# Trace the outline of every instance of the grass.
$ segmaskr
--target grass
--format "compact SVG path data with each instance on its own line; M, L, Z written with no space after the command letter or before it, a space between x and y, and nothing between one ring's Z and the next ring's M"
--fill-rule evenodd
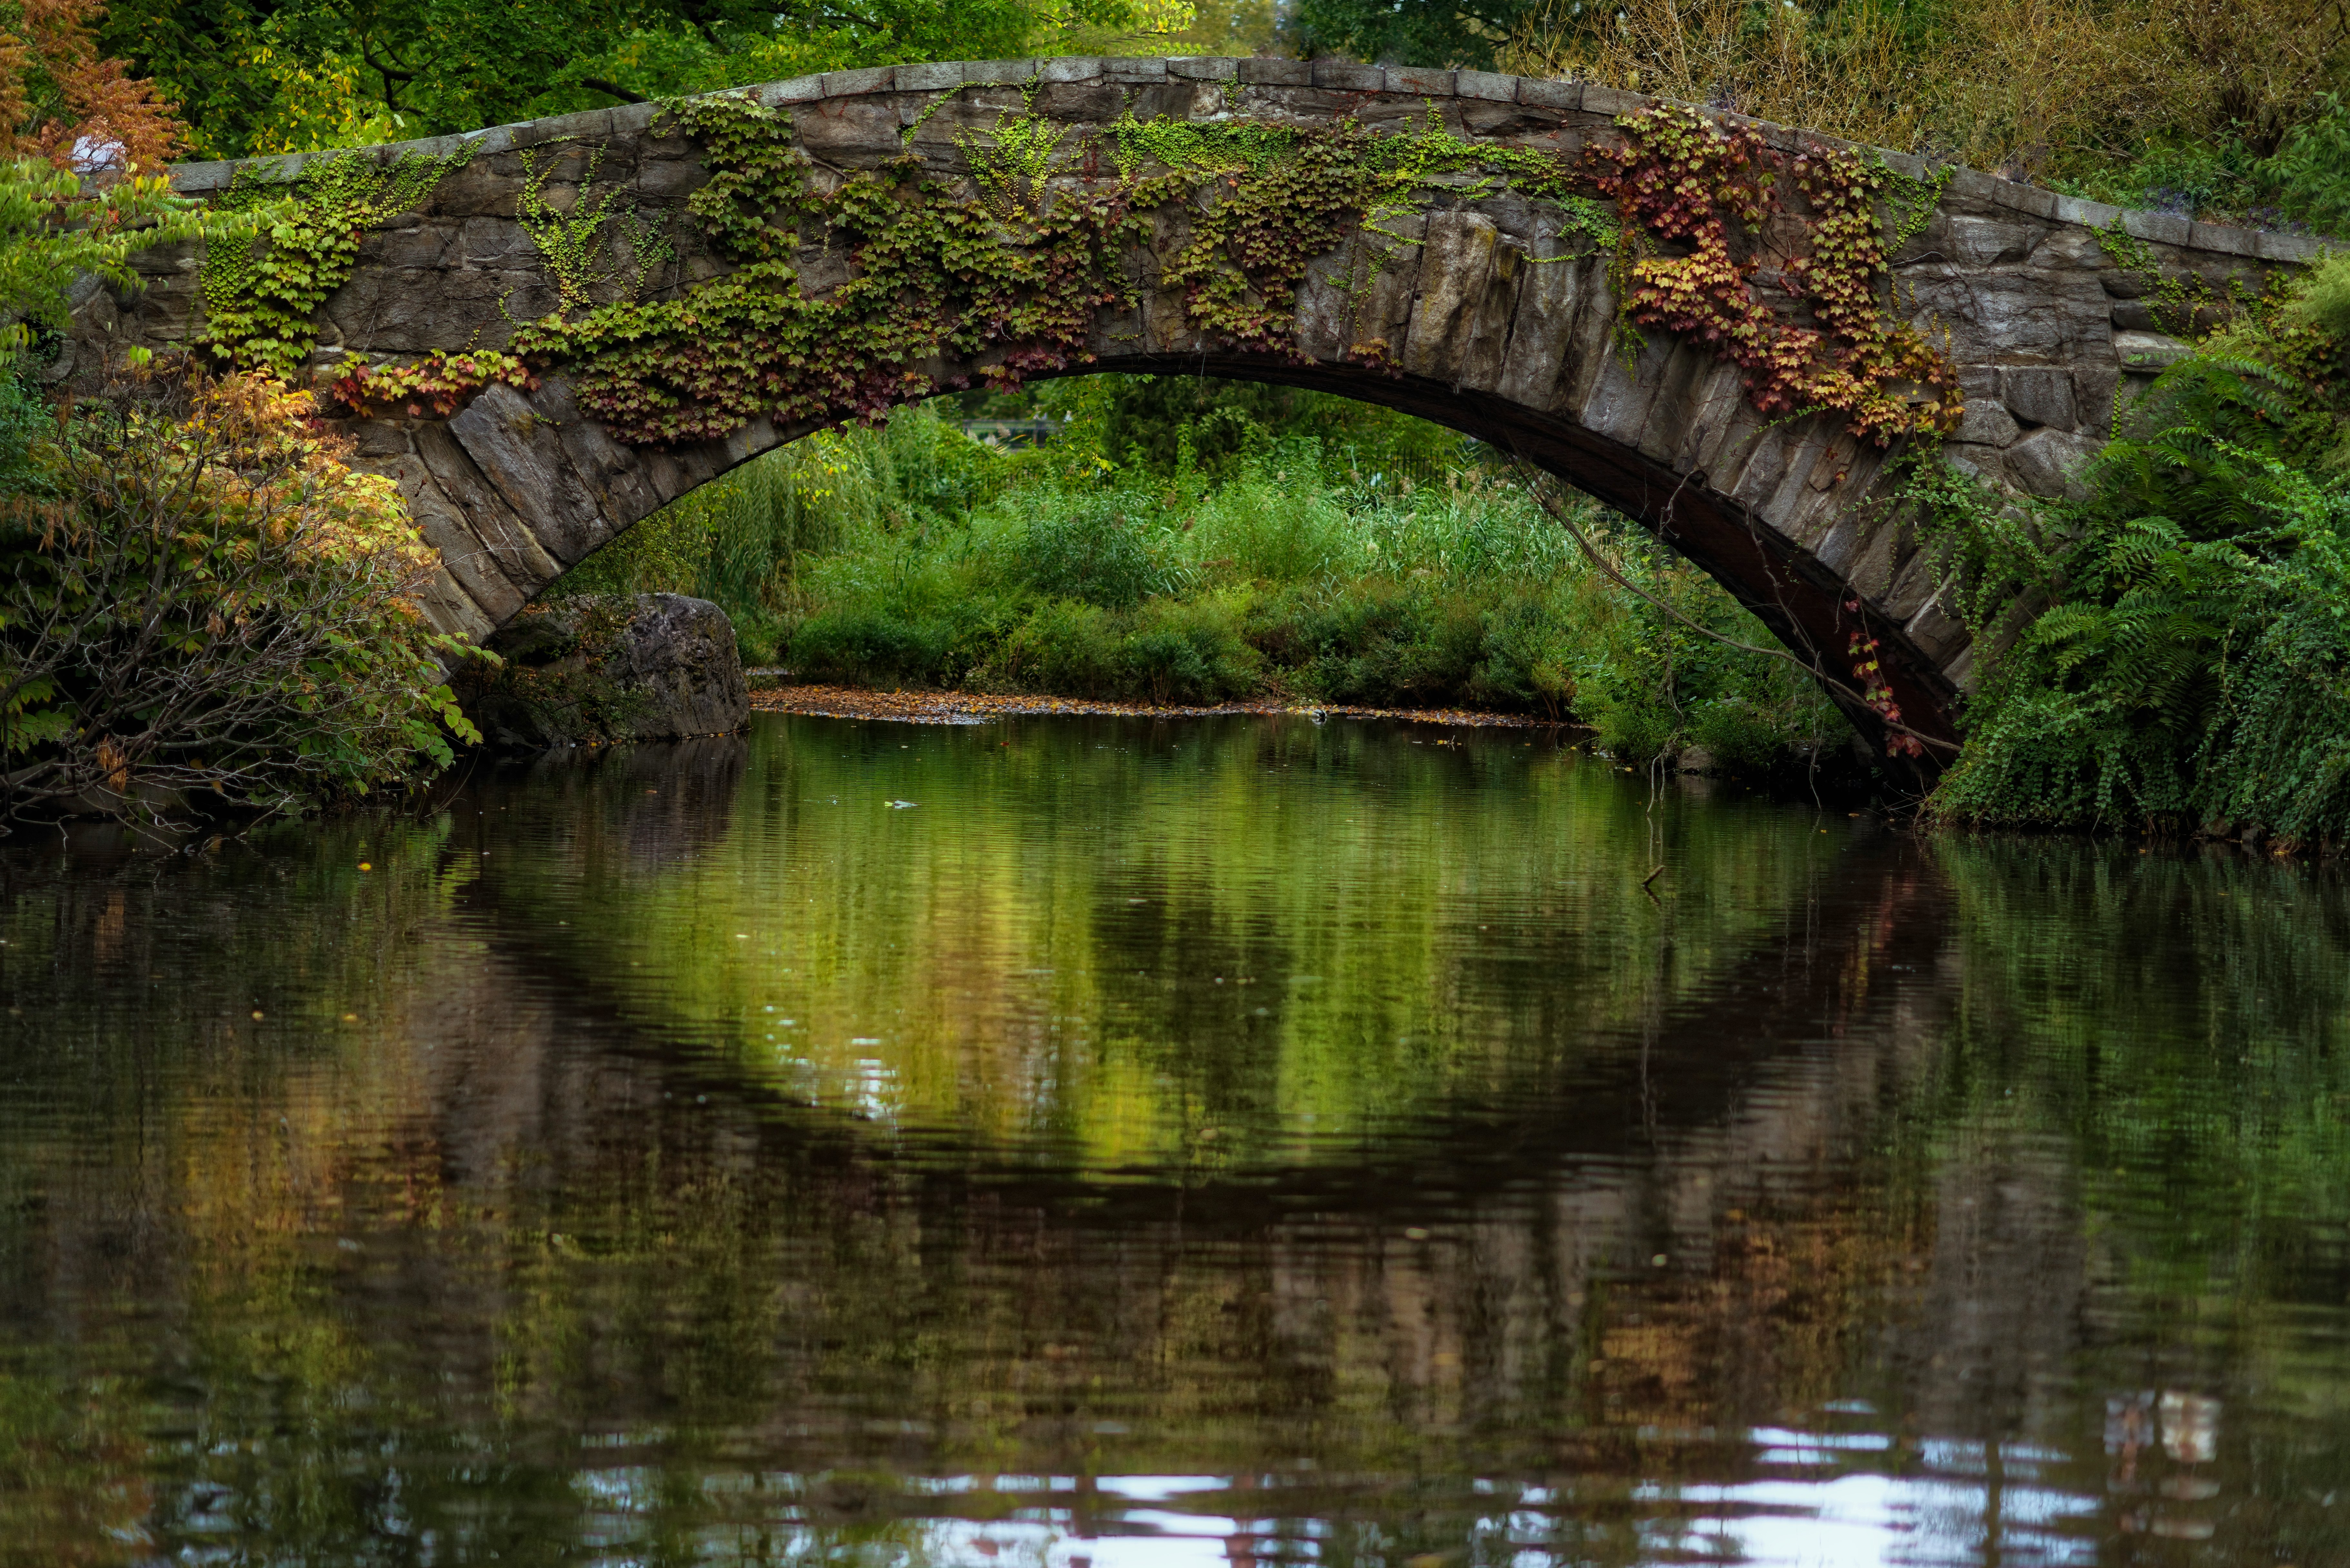
M807 680L1197 703L1263 697L1389 706L1459 706L1530 713L1592 727L1605 749L1640 760L1700 748L1721 765L1763 770L1841 741L1845 722L1808 682L1779 662L1727 649L1613 586L1516 485L1459 437L1378 410L1206 407L1160 423L1134 418L1168 396L1141 378L1100 378L1036 397L1063 433L1044 450L1003 452L962 435L951 401L902 410L880 430L829 434L760 459L644 524L570 576L565 589L687 591L717 600L734 618L747 661L785 664ZM1586 527L1629 579L1691 620L1743 641L1768 636L1707 577L1592 504ZM1173 426L1172 458L1128 446L1123 462L1107 456L1124 431L1165 431Z

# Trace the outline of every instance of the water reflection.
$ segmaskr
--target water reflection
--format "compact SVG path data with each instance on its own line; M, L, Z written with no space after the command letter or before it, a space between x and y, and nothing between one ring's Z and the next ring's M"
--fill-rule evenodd
M2301 1563L2344 1561L2345 1428L2345 897L2326 874L2062 845L1917 841L1868 822L1733 799L1660 798L1606 767L1505 732L1436 748L1424 732L1249 720L1183 727L1071 722L946 731L777 720L743 743L566 757L474 777L429 822L357 819L167 858L95 837L2 856L7 1034L0 1072L0 1545L2 1561L1375 1563Z

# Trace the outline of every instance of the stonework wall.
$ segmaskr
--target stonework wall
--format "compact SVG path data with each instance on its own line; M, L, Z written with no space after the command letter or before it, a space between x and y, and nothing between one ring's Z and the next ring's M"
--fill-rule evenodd
M1191 325L1179 296L1152 282L1189 225L1171 211L1133 256L1141 305L1096 320L1090 345L1100 369L1192 370L1307 384L1408 409L1513 450L1647 523L1713 574L1794 645L1839 652L1855 628L1877 635L1896 697L1918 728L1942 734L1973 672L1969 634L1940 597L1932 557L1879 505L1886 454L1846 435L1833 417L1768 426L1744 400L1737 370L1659 332L1628 369L1609 341L1616 311L1600 258L1552 262L1583 247L1553 208L1461 181L1418 215L1383 225L1407 241L1360 301L1343 301L1336 283L1356 258L1343 252L1317 262L1300 295L1304 364L1222 351ZM2116 265L2097 231L2117 223L2168 274L2225 289L2314 254L2311 242L2116 210L1960 170L1931 219L1894 261L1902 301L1961 367L1968 412L1949 450L1960 465L2018 490L2052 495L2110 431L2119 399L2184 346L2158 332L2142 275ZM1072 147L1126 114L1314 124L1348 116L1378 130L1438 117L1457 136L1574 153L1647 100L1596 85L1289 59L1058 59L902 66L829 74L749 89L765 105L786 109L818 179L916 152L942 175L968 172L959 140L1026 107L1068 127ZM761 421L728 440L664 450L624 445L581 415L556 378L532 395L494 386L451 419L354 421L363 462L397 478L448 567L432 609L445 627L486 636L568 567L650 512L759 452L807 432ZM503 345L515 322L554 308L553 285L515 215L530 153L556 161L552 192L596 170L595 189L621 186L640 213L672 215L704 178L696 146L643 104L405 145L437 154L470 142L473 156L423 206L368 235L358 273L323 308L318 361ZM123 347L178 345L198 326L197 256L183 250L142 257L143 290L88 296L56 374L81 375ZM174 186L197 196L225 190L234 167L209 162L177 167ZM1385 338L1403 374L1367 370L1347 351L1367 337ZM845 275L839 258L803 253L802 285L816 293ZM1049 183L1067 189L1110 177L1073 160ZM713 275L722 264L688 248L679 283ZM1818 139L1765 125L1771 142L1792 151ZM978 362L928 367L942 383ZM1885 155L1903 173L1926 173L1918 160Z

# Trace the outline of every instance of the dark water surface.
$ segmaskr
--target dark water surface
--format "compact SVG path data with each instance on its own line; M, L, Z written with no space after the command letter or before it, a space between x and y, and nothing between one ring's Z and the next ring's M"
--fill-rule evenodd
M1971 1563L2346 1564L2350 1544L2350 891L2334 872L2106 845L1921 839L1837 813L1669 790L1525 735L1248 719L1174 724L1055 719L950 730L778 717L732 741L483 770L432 819L345 818L168 857L103 832L14 842L0 877L0 1563L316 1564L835 1563L1085 1564Z

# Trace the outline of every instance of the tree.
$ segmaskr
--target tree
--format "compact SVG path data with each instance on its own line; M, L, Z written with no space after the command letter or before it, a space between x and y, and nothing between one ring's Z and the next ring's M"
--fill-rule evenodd
M116 0L102 36L108 47L133 59L182 105L198 151L220 157L362 143L465 130L631 99L710 90L817 71L909 60L1017 57L1070 41L1094 47L1139 36L1165 37L1193 25L1194 8L1181 0L504 0L493 5L472 0Z
M1492 68L1496 47L1509 39L1521 22L1544 7L1539 0L1298 0L1292 26L1308 55L1340 54L1372 62L1448 67Z

